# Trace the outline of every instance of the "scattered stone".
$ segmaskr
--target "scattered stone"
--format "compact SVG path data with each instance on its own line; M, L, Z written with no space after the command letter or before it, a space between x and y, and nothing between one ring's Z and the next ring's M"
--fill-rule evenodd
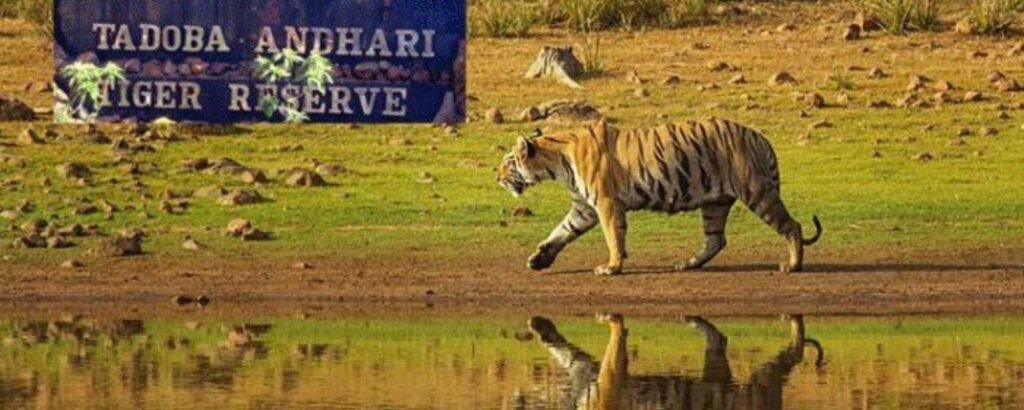
M227 191L223 187L214 185L200 188L193 192L193 197L208 198L212 199L216 198L220 198L227 194Z
M791 23L784 23L776 27L776 31L782 33L780 32L785 32L792 31L796 29L795 25Z
M269 233L262 231L258 229L252 229L242 233L241 238L244 241L263 241L271 239L271 235Z
M869 101L868 106L870 108L891 108L892 104L888 101L884 100L871 100L873 101Z
M524 207L518 207L513 210L512 215L514 217L521 218L530 217L534 216L534 212L530 208Z
M502 113L499 109L495 108L490 108L485 113L485 118L487 122L494 124L504 124L504 117Z
M183 306L192 304L196 301L191 296L185 295L179 295L172 298L172 303L179 306Z
M225 233L226 235L234 237L240 237L244 232L254 229L250 221L243 219L234 219L228 223Z
M969 55L970 58L979 59L986 58L990 55L986 52L981 50L972 51Z
M706 66L709 70L714 72L727 71L735 71L737 68L724 61L711 61L706 64Z
M671 74L664 78L661 82L661 84L665 86L677 85L681 83L682 81L680 76L675 74Z
M1005 111L1000 111L997 117L998 119L1003 120L1008 120L1012 119L1012 118L1009 113L1008 113Z
M27 248L25 249L43 248L47 246L46 238L36 233L33 233L17 238L14 242L13 246L16 248Z
M602 117L601 112L593 105L585 100L580 99L576 100L553 100L545 103L537 108L541 113L541 117L551 122L562 123L592 122Z
M227 176L234 175L238 175L249 169L232 159L228 158L221 158L221 159L214 161L208 163L208 167L203 171L210 174L217 174Z
M956 87L951 83L945 80L940 80L935 83L933 87L935 90L940 91L946 92L956 90Z
M930 152L925 152L917 154L913 158L914 160L922 162L928 162L934 159L934 155Z
M32 121L37 118L33 109L23 102L19 100L0 95L0 121Z
M964 137L972 135L972 133L971 129L967 128L961 128L958 132L957 136L960 137Z
M241 189L236 189L231 191L219 200L220 204L228 206L239 206L255 204L263 201L263 197L255 190Z
M873 31L882 29L882 25L877 18L864 12L859 12L856 16L854 20L854 24L858 25L863 31Z
M22 213L15 210L5 210L0 213L0 217L9 221L13 221L19 219L22 215Z
M544 114L536 107L530 107L527 108L521 113L519 117L521 121L527 122L531 122L540 120L544 118Z
M789 73L785 71L781 71L774 74L771 78L769 82L770 84L778 86L787 85L797 85L799 81Z
M826 120L821 120L811 124L810 128L813 129L832 128L834 125L830 122Z
M1007 78L1003 72L999 71L992 71L987 78L990 83L998 83L996 82L1007 80Z
M15 142L20 145L27 146L43 144L46 142L38 134L33 128L27 128L19 134Z
M63 236L55 235L46 239L46 247L50 249L62 249L67 248L73 246L73 244L65 239Z
M270 182L265 173L259 170L254 169L250 169L243 172L240 176L240 178L243 183L251 185L260 184L266 184Z
M745 76L741 74L738 74L734 76L728 81L730 84L746 84L747 82Z
M195 303L200 307L204 307L210 304L211 300L208 296L204 295L200 295L195 298Z
M881 151L877 149L873 149L871 155L872 158L881 158L882 156L882 155Z
M39 233L43 231L49 224L45 219L33 219L23 223L19 228L20 231L28 233Z
M422 172L418 180L419 183L428 184L432 184L436 182L437 180L435 176L428 172Z
M393 138L388 141L389 146L411 146L413 145L413 141L407 138Z
M1001 92L1016 92L1020 91L1024 89L1018 81L1014 79L1001 79L993 83L994 87Z
M134 230L120 233L117 237L113 238L107 242L107 253L116 257L123 257L143 255L142 244L144 234L140 231Z
M188 172L197 172L202 171L210 167L210 161L205 158L196 159L188 160L182 162L182 169Z
M817 93L812 92L810 93L802 94L798 99L809 108L822 108L826 106L824 97Z
M293 263L293 268L297 270L308 270L312 269L312 265L306 262L302 261L303 262L298 262L294 264Z
M91 204L84 204L74 209L73 214L76 215L89 215L97 213L100 209L96 206Z
M919 75L912 75L909 83L906 89L911 92L920 90L926 87L927 83L932 81L927 77Z
M639 88L635 90L634 91L633 95L638 98L645 98L649 96L650 94L648 90L644 88Z
M968 102L979 102L983 100L984 99L983 95L979 92L973 91L967 91L964 96L963 101Z
M1008 50L1007 55L1009 57L1014 57L1024 53L1024 42L1018 42L1012 46L1010 50Z
M57 173L62 177L68 179L75 179L88 178L92 174L90 169L81 163L75 162L70 162L59 165L56 168Z
M850 98L848 93L844 92L839 92L838 94L837 92L835 99L835 103L840 106L847 106L850 102Z
M86 235L86 230L82 225L78 224L72 224L62 228L57 231L58 234L69 237L81 237Z
M65 269L79 269L85 266L84 265L83 263L77 260L72 259L70 260L66 260L62 262L60 266Z
M339 164L323 163L317 161L313 162L314 167L314 171L322 175L331 176L335 176L347 174L351 171L344 166Z
M860 39L861 35L861 26L854 24L850 24L852 25L848 25L843 34L843 39L847 41L854 41Z
M983 127L979 130L979 134L982 136L994 136L998 135L998 130L994 128L990 127Z
M642 84L646 82L641 78L636 70L631 70L627 73L626 77L626 81L633 84Z
M710 83L708 84L701 84L697 86L697 90L702 92L705 91L717 90L721 88L717 84L713 83Z
M286 178L286 182L289 186L302 187L318 187L327 185L326 181L322 177L322 176L315 172L307 170L296 170Z
M882 79L887 78L890 76L885 71L880 68L876 67L873 67L868 73L868 77L872 79Z

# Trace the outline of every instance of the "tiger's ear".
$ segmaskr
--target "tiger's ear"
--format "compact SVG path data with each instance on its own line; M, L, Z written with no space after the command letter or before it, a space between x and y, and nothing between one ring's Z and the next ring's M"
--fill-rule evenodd
M523 136L519 136L517 143L516 154L522 158L532 158L536 153L537 148L536 147L535 142L530 139Z

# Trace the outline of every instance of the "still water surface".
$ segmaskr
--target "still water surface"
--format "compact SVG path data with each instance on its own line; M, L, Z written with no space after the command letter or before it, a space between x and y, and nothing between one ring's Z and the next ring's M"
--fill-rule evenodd
M600 315L596 317L447 317L294 319L111 319L72 317L32 320L0 318L0 409L602 409L956 409L961 408L1024 409L1024 318L1015 316L979 317L832 317L736 318L686 317L659 319Z

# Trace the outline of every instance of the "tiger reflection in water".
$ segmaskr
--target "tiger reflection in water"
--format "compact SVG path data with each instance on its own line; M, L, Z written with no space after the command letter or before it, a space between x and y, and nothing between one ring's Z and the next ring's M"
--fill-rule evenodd
M548 350L552 357L567 373L565 383L558 397L534 397L543 403L532 403L529 398L520 396L508 403L506 408L536 408L602 409L782 409L783 386L795 367L803 361L805 345L812 345L817 353L815 365L823 366L824 354L819 342L806 337L802 315L784 315L791 326L791 336L789 344L766 363L758 368L746 383L734 382L726 352L727 339L712 323L700 317L686 317L685 322L699 331L706 338L703 377L630 375L628 368L627 340L628 333L621 315L599 315L597 320L610 326L610 338L603 357L599 363L593 357L565 339L551 320L541 317L533 317L529 322L530 329L535 336Z

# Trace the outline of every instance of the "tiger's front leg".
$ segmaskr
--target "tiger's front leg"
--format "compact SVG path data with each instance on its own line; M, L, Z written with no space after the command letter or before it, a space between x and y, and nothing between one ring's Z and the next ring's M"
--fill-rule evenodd
M568 245L597 225L599 219L596 211L584 202L574 200L573 207L558 226L553 230L547 239L538 245L537 250L528 260L528 267L533 270L543 270L552 266L560 252Z
M627 230L627 225L625 211L614 199L606 199L598 202L597 207L597 212L605 237L609 252L609 260L606 265L600 266L595 269L595 274L600 275L617 275L622 273L623 261L626 257L625 244L625 238Z

